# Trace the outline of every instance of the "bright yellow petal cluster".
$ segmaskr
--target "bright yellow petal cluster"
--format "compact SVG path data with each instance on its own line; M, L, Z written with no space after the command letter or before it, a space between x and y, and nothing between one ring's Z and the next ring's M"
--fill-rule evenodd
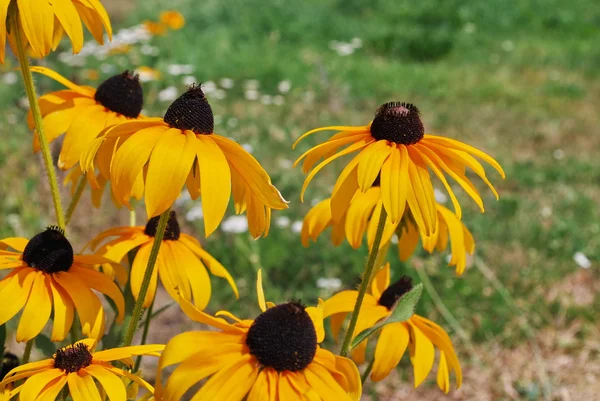
M92 34L98 43L103 44L103 36L105 31L112 39L112 30L108 14L99 0L0 0L0 62L4 63L6 38L8 37L14 49L15 36L18 32L34 57L43 58L56 48L65 32L71 41L74 53L78 53L83 46L84 38L82 22ZM12 17L16 14L17 18Z

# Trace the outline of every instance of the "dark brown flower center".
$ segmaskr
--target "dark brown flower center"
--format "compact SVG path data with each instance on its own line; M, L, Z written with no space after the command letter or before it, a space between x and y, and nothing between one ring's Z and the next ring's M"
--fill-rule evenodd
M402 296L407 293L413 288L412 283L412 279L407 276L403 276L397 281L388 287L382 294L379 300L379 304L385 307L389 310L392 310L395 305Z
M378 140L388 140L399 144L410 145L417 143L424 137L424 127L420 117L420 113L417 107L412 104L403 102L390 102L379 107L370 128L371 136Z
M164 116L164 120L170 127L185 130L190 130L197 134L212 134L214 130L214 118L212 109L199 85L192 85L188 90L171 104Z
M86 345L82 343L67 346L59 349L54 356L54 367L63 370L67 373L74 373L85 367L89 366L92 362L93 357Z
M19 366L20 364L19 360L17 356L9 352L4 352L2 356L0 372L0 380L3 380L6 375L13 369Z
M122 73L109 78L98 86L95 96L95 100L102 105L113 112L118 113L130 118L137 118L142 110L143 104L143 91L137 74L133 74L128 71Z
M69 270L73 263L74 257L73 249L64 232L61 228L54 226L49 226L44 232L37 234L31 238L24 250L22 256L22 260L29 266L49 274Z
M246 342L251 354L255 356L263 366L273 368L279 372L286 371L294 372L303 370L313 361L317 347L317 337L314 325L304 306L296 302L289 302L271 308L259 315L254 321L247 334Z
M169 217L164 235L162 240L178 240L180 236L180 227L176 215L175 211L171 211ZM157 230L160 217L161 216L157 216L150 219L147 223L144 232L147 236L155 237Z

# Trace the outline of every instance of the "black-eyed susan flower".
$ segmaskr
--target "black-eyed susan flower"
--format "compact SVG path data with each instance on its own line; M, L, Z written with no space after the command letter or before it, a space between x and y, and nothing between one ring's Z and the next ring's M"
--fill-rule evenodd
M235 282L224 266L206 251L195 238L180 231L180 227L175 212L171 211L167 226L159 252L157 261L143 306L148 308L154 298L156 290L158 276L167 291L175 300L179 300L179 295L188 300L192 300L197 308L204 309L210 300L211 294L211 285L208 271L215 276L225 278L238 298L238 292ZM126 257L129 251L138 248L136 255L131 267L130 284L133 296L137 301L150 254L157 228L159 217L151 218L145 227L119 227L110 229L98 235L90 244L93 250L100 247L98 253L111 260L119 262ZM106 242L110 237L116 237Z
M105 294L113 300L119 312L118 320L122 321L124 314L124 299L117 285L106 275L95 270L93 266L101 264L110 264L116 269L123 269L123 267L101 256L93 255L75 255L72 246L61 229L52 226L28 240L24 238L7 238L0 241L0 270L11 269L10 273L0 281L0 304L4 305L0 310L0 324L4 324L23 309L15 337L19 342L28 341L40 333L52 315L54 322L51 337L52 341L62 341L69 332L73 321L75 309L78 314L84 335L98 339L104 332L104 310L99 298L92 290ZM9 248L17 251L6 250Z
M382 238L382 246L390 242L394 233L399 237L397 246L400 260L405 261L413 254L420 240L424 249L431 254L435 251L442 252L450 245L451 253L450 266L456 266L456 272L459 276L464 272L467 262L467 254L474 254L475 244L472 234L453 212L436 202L436 208L438 220L437 229L429 237L420 231L416 223L410 208L406 208L399 223L393 224L388 215ZM383 206L380 186L375 185L363 193L359 192L354 196L346 212L339 221L333 221L331 207L331 197L320 202L311 209L304 218L301 234L302 244L307 248L310 240L316 241L319 235L328 227L332 227L332 240L335 246L340 245L345 237L354 249L360 248L366 233L369 248L372 247L380 213Z
M65 133L58 160L58 166L63 170L68 170L78 163L82 152L86 150L97 136L106 128L113 125L139 118L143 105L143 92L138 76L128 71L108 78L96 88L78 85L70 81L56 72L46 67L32 67L32 71L45 75L64 85L67 89L49 93L39 97L39 103L42 116L45 135L50 143ZM28 116L28 123L31 129L35 127L31 111ZM35 135L33 145L35 152L39 151L39 142ZM106 164L98 163L102 168Z
M331 198L332 215L334 220L340 220L357 191L366 192L380 175L383 206L393 224L400 222L407 204L411 210L417 225L424 234L431 235L436 229L438 221L430 170L438 177L448 191L457 215L461 218L461 208L444 174L448 174L471 196L483 212L483 202L480 195L466 175L466 167L470 168L489 186L497 197L497 193L488 179L484 169L476 157L486 161L504 177L503 169L492 157L473 147L452 139L425 134L419 111L413 104L392 102L383 105L378 109L372 122L365 126L333 126L314 129L304 134L294 145L308 136L320 131L333 130L340 131L329 139L305 152L295 163L303 162L303 171L308 174L303 185L301 197L316 174L326 165L342 156L361 151L345 167L336 181ZM321 158L325 159L317 164Z
M426 318L413 314L409 321L386 324L381 330L375 347L373 368L371 376L372 381L379 381L386 377L399 363L407 348L409 349L411 362L413 366L415 387L419 386L428 375L433 367L435 356L435 346L439 349L439 358L437 380L439 386L446 394L450 389L450 373L454 371L458 388L462 384L462 371L450 338L442 328ZM371 292L366 294L361 309L355 331L355 335L371 327L380 320L389 316L400 298L412 289L411 278L404 276L390 286L390 270L388 262L377 274L371 284ZM358 291L342 291L324 302L324 317L331 317L332 333L337 337L347 314L353 311ZM368 339L364 340L355 349L351 357L359 364L364 362Z
M95 140L93 146L82 156L81 165L89 177L93 177L94 168L97 164L102 175L105 170L101 165L110 165L110 179L113 192L120 203L129 206L129 198L138 191L143 191L148 218L155 217L169 209L185 185L192 199L197 199L201 194L206 236L210 235L218 226L224 216L232 193L237 214L247 213L250 233L255 237L268 235L272 209L287 209L287 203L275 186L271 185L271 179L255 158L234 141L214 133L214 123L212 110L200 86L193 86L171 104L163 118L151 118L123 123L106 130L105 134ZM114 152L112 159L108 156Z
M218 331L199 331L182 333L169 341L159 361L159 372L172 365L179 364L171 374L164 385L157 379L155 395L158 401L178 401L198 382L208 379L191 399L199 401L225 400L234 401L258 401L267 400L280 401L311 400L342 401L359 400L361 395L361 383L359 373L354 363L349 359L337 356L319 346L324 337L322 301L318 307L305 307L295 301L277 305L265 302L259 271L257 288L260 308L263 312L255 320L241 320L227 312L218 312L217 316L227 317L233 324L220 317L213 317L198 310L185 300L181 302L182 309L191 319L214 327Z
M73 52L77 53L81 50L84 40L82 21L98 43L103 44L104 40L103 36L105 31L112 39L112 30L108 14L99 0L0 0L0 62L4 62L6 40L8 36L10 42L14 44L14 37L18 28L21 32L21 36L25 41L32 55L39 58L46 56L50 51L55 50L64 33L68 36L72 44ZM11 25L10 17L7 25L7 19L11 13L18 13L19 28Z
M112 361L119 361L130 367L132 366L132 357L142 355L159 356L160 352L164 349L164 345L145 345L133 346L111 349L94 352L94 340L81 340L74 344L58 349L52 358L19 366L11 371L0 384L0 394L8 394L9 398L19 393L19 401L52 401L56 399L66 385L72 401L89 401L102 399L99 389L101 388L111 401L123 401L128 399L125 385L121 378L126 378L138 384L149 392L154 392L154 387L138 376L113 365ZM10 390L8 386L22 380L22 384L18 384L14 389Z
M164 11L160 13L160 22L165 25L170 29L174 30L178 30L182 28L185 24L185 19L183 15L179 12L174 10L170 10L168 11Z

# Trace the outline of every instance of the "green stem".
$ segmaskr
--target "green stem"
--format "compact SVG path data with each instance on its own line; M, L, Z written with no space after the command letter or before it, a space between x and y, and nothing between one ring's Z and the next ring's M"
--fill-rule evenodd
M130 227L135 227L136 225L136 211L137 210L134 209L130 210L129 219L130 220L129 223Z
M84 175L81 175L77 184L75 191L71 200L68 206L65 216L65 225L68 225L71 219L73 213L77 206L86 186L86 179Z
M369 285L379 250L387 217L386 209L382 207L376 232L373 244L370 252L368 258L362 278L358 293L357 299L351 317L350 321L343 343L340 354L342 356L347 356L349 350L356 326L363 300Z
M24 44L20 34L20 23L18 17L18 13L14 11L13 26L16 40L17 54L20 65L24 83L24 87L28 98L43 158L48 181L50 188L56 216L57 224L61 228L65 229L65 219L60 197L59 188L48 142L44 132L42 121L42 117L38 102L29 62Z
M167 209L160 217L153 244L146 269L136 303L134 307L128 329L125 337L123 346L130 346L141 317L143 306L156 262L161 244L163 239L167 224L169 219L170 209Z
M140 345L145 345L147 340L147 336L149 331L150 323L152 318L152 314L155 300L154 299L147 310L147 313L146 320L144 323L144 327L142 335L142 337ZM142 357L141 355L137 358L133 372L137 372L139 370L141 363Z
M362 384L364 384L368 378L368 377L372 370L374 363L374 359L372 359L367 367L361 376L361 380Z
M34 339L30 339L32 340L27 341L22 359L21 364L22 365L24 365L28 363L31 355L32 348L34 343Z

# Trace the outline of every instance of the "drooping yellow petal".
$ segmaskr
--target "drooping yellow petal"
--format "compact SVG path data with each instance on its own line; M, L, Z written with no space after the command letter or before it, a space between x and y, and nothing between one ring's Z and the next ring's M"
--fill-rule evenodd
M225 156L218 145L207 135L198 135L195 140L199 142L196 147L196 155L199 167L203 211L205 232L206 237L213 233L220 223L227 209L231 193L231 175L229 165Z
M72 43L73 49L73 53L79 53L83 45L83 30L80 18L76 8L73 4L73 0L53 0L51 3L52 9L67 35L68 35Z
M345 221L345 225L346 237L350 245L355 249L359 248L362 242L367 226L370 217L378 220L379 216L374 214L373 215L373 210L380 199L380 191L376 190L370 190L365 193L358 193L354 198L348 208Z
M52 279L66 291L74 304L80 319L82 326L83 333L86 335L98 329L97 324L101 317L103 318L103 310L95 294L75 275L68 272L60 272L52 275Z
M141 345L122 347L99 351L93 354L93 360L96 361L107 362L125 359L135 356L159 353L164 350L165 346L161 344L148 344L144 345Z
M17 5L19 13L21 24L28 41L35 56L41 58L48 54L51 51L54 25L54 13L51 6L48 1L30 0L17 0Z
M106 116L104 112L104 106L98 105L90 106L82 110L79 114L75 116L66 133L59 157L58 165L62 170L67 170L74 166L80 159L81 154L86 150L96 137L106 126Z
M412 222L407 219L401 226L398 233L399 238L398 241L398 245L399 257L402 262L407 261L414 252L419 242L420 236L419 230Z
M5 60L5 53L7 32L7 28L6 24L9 4L10 4L10 0L0 0L0 32L2 32L0 35L0 64L3 64Z
M205 266L201 262L186 246L177 242L166 243L170 248L173 262L173 266L178 268L178 271L181 277L180 281L185 277L189 282L190 289L193 296L195 306L200 309L206 308L211 296L211 282Z
M404 212L408 193L410 191L408 167L410 161L405 145L397 145L397 149L393 149L387 160L383 163L381 171L381 194L384 206L390 217L392 224L397 224L400 220Z
M171 207L180 194L196 156L196 136L190 131L185 131L185 136L180 129L168 129L162 136L156 144L149 159L145 190L146 211L149 218L159 215ZM127 145L127 141L123 146Z
M102 401L97 388L91 376L86 374L79 375L78 373L68 373L67 380L70 395L74 401Z
M248 353L237 361L224 368L210 378L192 398L191 401L210 400L228 400L233 401L238 400L242 400L250 390L260 370L259 366L256 362L252 363L253 356Z
M359 187L358 184L358 170L357 166L361 156L362 152L361 152L351 160L341 172L336 182L332 191L331 202L331 214L333 222L336 223L340 222L344 217L348 207Z
M102 386L110 401L121 401L127 399L127 396L125 386L123 382L120 378L104 369L96 364L92 364L85 368L84 367L85 372L95 378Z
M4 305L0 310L0 324L4 324L14 316L26 303L29 297L30 293L35 277L36 277L35 270L31 268L22 268L15 270L13 275L4 278L0 283L5 283L0 290L0 305Z
M299 138L295 142L292 147L294 149L300 141L309 136L317 132L325 131L329 130L333 130L351 133L357 133L361 132L365 133L369 133L369 126L328 126L326 127L320 127L309 131L305 133Z
M69 272L75 274L87 287L92 288L104 294L113 300L117 308L118 313L117 322L121 322L124 318L125 306L124 298L118 286L104 274L91 269L75 265L73 265Z
M53 321L53 327L51 337L51 341L56 342L64 340L69 332L73 322L74 314L74 306L72 301L66 292L51 279L50 278L49 283L52 294L54 314Z
M39 271L35 274L35 279L31 288L31 292L22 314L16 333L16 340L19 342L24 342L34 338L39 334L49 320L52 309L52 297L51 292L46 282L46 276L43 272Z
M380 173L383 164L391 153L396 150L396 145L388 145L388 141L382 140L383 141L378 141L366 148L358 164L358 180L359 186L362 192L367 191Z
M324 301L319 298L317 307L309 307L305 308L306 313L308 314L312 321L314 325L317 336L317 343L321 343L324 339L325 335L325 332L323 323Z
M450 385L449 372L444 352L440 352L440 356L437 375L437 383L440 389L447 395L450 389Z
M341 376L346 379L346 383L343 387L353 401L360 401L362 394L362 383L360 374L356 365L351 359L335 355L335 367L337 372L341 373ZM333 375L336 380L338 375ZM338 379L338 384L342 385L339 380Z
M31 71L45 75L60 83L75 92L85 97L93 98L95 94L95 89L84 86L80 86L67 79L61 75L54 71L49 68L41 66L32 66Z
M64 375L64 371L60 369L50 369L37 374L32 376L26 380L21 389L20 397L19 399L23 401L35 401L45 387L51 382L55 379L59 377Z
M20 237L8 237L10 238L5 238L1 240L0 241L0 249L12 248L13 249L19 252L23 252L29 241L28 239Z
M67 382L67 375L63 375L50 382L44 390L40 393L39 397L34 400L36 401L55 401L59 394L62 390L64 386Z
M179 303L184 313L191 319L197 322L206 324L223 331L229 333L240 333L244 331L240 328L235 326L228 323L223 319L214 317L203 312L194 307L190 302L180 297L179 299Z
M176 300L181 296L187 300L192 301L191 291L189 281L185 276L184 280L180 280L180 276L176 271L182 269L182 267L176 265L174 262L171 250L168 241L164 241L160 249L156 265L161 282L171 297Z
M375 350L373 369L371 379L376 382L385 378L399 363L409 343L409 332L404 322L390 323L382 328Z
M281 384L279 384L279 390L277 384L277 378L279 375L273 368L263 368L259 374L247 397L247 401L273 401L299 398L300 395L290 391L286 388L282 388ZM282 374L282 379L286 375Z
M414 385L416 389L426 378L433 367L435 350L433 345L429 338L424 334L419 327L409 321L407 321L410 328L412 336L411 351L411 361L413 365L414 377Z
M265 301L265 297L263 288L262 279L262 269L258 269L257 276L257 280L256 287L258 302L260 308L262 312L265 312L267 309Z
M147 266L152 245L151 243L147 243L139 248L131 268L130 279L130 286L133 296L137 300L139 295L143 279ZM158 270L155 265L151 278L146 297L143 304L144 308L149 307L153 300L156 292L158 274Z
M390 263L387 261L383 268L379 270L373 279L371 285L371 293L375 299L379 299L384 291L389 287L390 281Z
M304 376L314 391L320 396L323 401L353 401L346 391L335 381L330 372L320 365L319 364L311 363L304 371Z

